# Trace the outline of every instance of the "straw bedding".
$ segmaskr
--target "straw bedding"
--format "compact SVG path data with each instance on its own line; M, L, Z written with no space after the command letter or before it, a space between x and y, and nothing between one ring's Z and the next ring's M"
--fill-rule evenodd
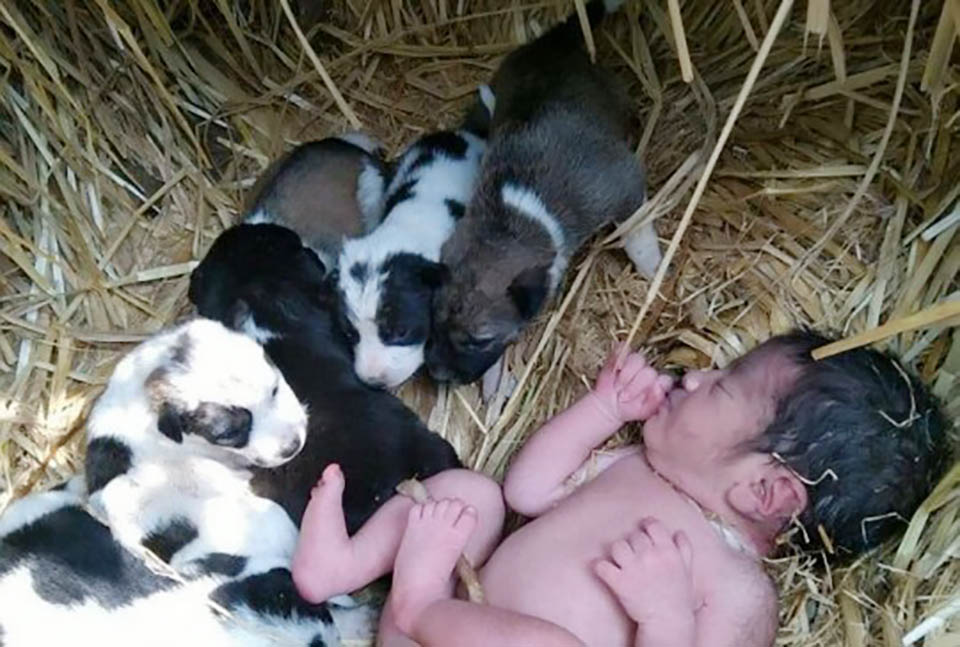
M583 392L614 340L630 337L664 367L721 366L766 337L803 323L853 335L919 312L918 327L880 340L904 356L946 402L952 421L960 415L960 312L950 300L960 298L960 144L959 3L891 0L807 0L789 9L790 0L632 1L590 37L600 61L620 74L636 101L638 152L648 163L651 200L636 218L655 217L664 244L680 231L670 265L656 291L636 274L618 247L619 232L604 231L573 265L565 294L508 353L508 370L519 382L516 393L483 406L476 388L438 389L424 381L405 386L401 394L476 468L499 475L526 434ZM140 338L188 314L186 276L218 231L236 220L245 190L270 160L293 144L362 125L395 151L421 132L453 123L478 83L487 79L503 54L574 9L573 2L508 3L489 0L210 1L10 0L0 4L0 381L0 509L14 497L61 480L81 465L83 414L120 355ZM840 571L822 571L816 557L770 561L782 589L781 645L895 645L922 620L960 603L960 469L954 469L913 520L903 541ZM928 635L925 645L960 645L960 620ZM759 52L764 64L748 79Z

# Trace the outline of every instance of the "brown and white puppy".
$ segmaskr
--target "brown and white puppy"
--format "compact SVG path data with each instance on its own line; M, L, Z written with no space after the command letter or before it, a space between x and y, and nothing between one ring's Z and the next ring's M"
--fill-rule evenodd
M300 145L271 164L254 185L243 221L248 224L273 223L293 229L319 257L327 268L334 267L344 238L361 236L375 228L382 218L388 170L382 159L382 147L363 133L350 133Z
M644 171L628 145L629 105L620 87L602 70L589 61L575 14L537 39L506 56L491 83L496 102L491 137L476 190L457 229L443 247L441 259L450 271L446 281L437 291L434 304L434 326L426 349L426 364L432 376L440 381L473 382L492 366L557 289L573 253L602 226L629 217L645 200ZM593 0L587 7L591 25L597 25L606 13L618 7L622 0ZM646 232L646 261L655 268L660 254L652 229Z

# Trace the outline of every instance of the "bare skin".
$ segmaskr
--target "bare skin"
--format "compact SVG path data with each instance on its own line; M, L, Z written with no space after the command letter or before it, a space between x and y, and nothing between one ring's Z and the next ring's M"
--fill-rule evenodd
M393 566L407 522L407 515L414 506L414 501L402 496L391 497L355 535L348 538L342 507L344 476L336 464L327 466L313 491L301 523L301 531L292 564L293 579L300 593L307 601L318 603L337 595L351 592L390 572ZM504 506L500 488L494 481L478 473L466 470L449 470L425 480L424 485L433 498L456 498L470 503L479 522L466 547L465 554L472 564L481 564L492 551L500 537L504 514Z
M524 446L505 477L504 493L509 506L534 520L506 538L479 573L489 604L479 606L458 600L435 587L424 593L406 565L415 561L448 577L454 563L428 557L434 537L418 532L402 540L410 548L397 557L394 587L381 622L379 644L386 646L527 646L762 647L772 644L777 619L776 592L759 563L786 518L807 504L804 486L771 457L739 450L743 443L759 434L771 416L776 390L789 381L789 367L773 358L758 357L733 370L690 373L679 387L647 365L640 355L612 355L589 394L544 425ZM644 446L595 455L593 451L631 419L644 421ZM413 551L414 542L422 542L424 549Z

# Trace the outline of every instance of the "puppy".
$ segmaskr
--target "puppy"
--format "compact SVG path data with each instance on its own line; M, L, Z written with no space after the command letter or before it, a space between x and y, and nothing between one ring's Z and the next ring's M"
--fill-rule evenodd
M443 247L441 258L450 275L435 294L434 327L427 346L426 363L431 376L440 381L473 382L492 366L556 291L571 257L589 236L606 224L628 218L645 200L644 170L628 146L629 105L621 89L605 72L591 64L584 48L576 15L506 57L491 82L496 101L490 142L476 190L457 229ZM586 7L593 26L621 2L594 0ZM644 231L647 251L654 269L659 261L659 250L651 227Z
M296 231L317 254L327 267L334 267L344 237L360 236L374 229L381 219L388 169L382 160L383 150L379 144L363 133L350 133L337 137L333 137L300 145L270 165L257 181L245 211L244 223L272 223L286 226Z
M16 502L0 520L0 607L17 613L0 613L4 645L73 643L106 645L192 643L226 645L340 645L341 630L370 634L371 609L363 607L341 608L335 604L311 605L297 595L288 567L298 532L282 507L256 495L250 490L251 468L277 466L300 452L306 437L306 413L281 375L256 342L209 320L193 320L146 340L119 362L87 421L86 474L53 491L35 494ZM176 576L153 569L142 556L144 548L172 568ZM230 613L227 619L211 612L214 604Z
M294 232L281 226L265 225L239 225L227 230L217 239L191 277L189 296L201 315L214 318L263 342L265 350L309 410L307 445L292 461L271 470L255 470L254 491L281 504L298 525L313 487L327 463L338 462L346 475L344 502L348 531L355 532L383 502L391 497L398 483L413 476L421 478L461 465L449 443L426 428L414 413L390 393L363 385L354 372L350 348L334 318L335 289L327 279L325 268Z
M441 248L456 226L472 193L483 153L492 105L489 89L484 88L478 101L460 129L429 134L416 141L402 156L386 194L384 222L371 233L345 242L339 260L338 282L340 297L341 324L354 350L356 374L371 386L394 388L410 378L423 363L424 345L429 332L432 295L443 275L439 262Z
M288 565L297 530L276 503L254 495L249 488L252 467L275 467L293 458L305 445L308 416L286 381L256 342L211 320L196 319L148 339L120 361L87 420L86 487L92 510L110 526L115 538L133 552L147 546L182 573L198 566L202 557L213 552L230 557L238 567L237 574L251 568L257 572Z

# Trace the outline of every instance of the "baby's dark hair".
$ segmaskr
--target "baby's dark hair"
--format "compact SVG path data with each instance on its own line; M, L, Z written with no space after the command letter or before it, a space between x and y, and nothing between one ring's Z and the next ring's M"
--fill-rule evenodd
M799 543L806 549L823 549L822 528L837 553L849 555L872 549L903 530L913 514L951 464L948 425L937 400L926 386L890 355L868 348L857 348L815 362L810 351L833 340L811 331L800 330L769 339L757 351L785 354L799 370L798 376L778 399L774 419L759 438L751 443L751 450L772 454L803 479L807 487L809 505L798 518L806 533Z

